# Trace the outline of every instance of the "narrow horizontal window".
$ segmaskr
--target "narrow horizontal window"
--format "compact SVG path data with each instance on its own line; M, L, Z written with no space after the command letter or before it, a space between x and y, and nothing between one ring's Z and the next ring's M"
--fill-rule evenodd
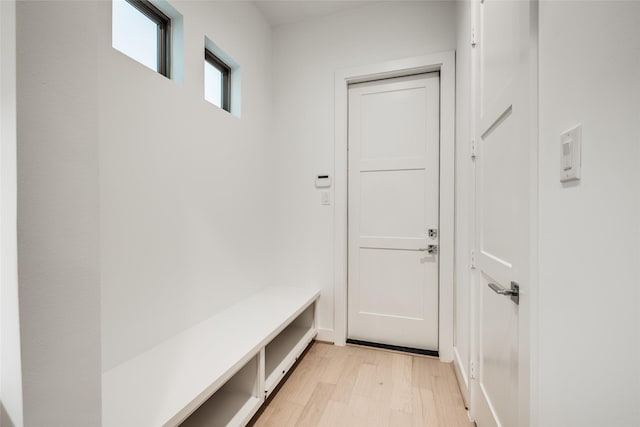
M230 112L231 68L205 47L204 56L204 85L205 99L218 107Z
M113 47L151 69L169 78L170 62L170 39L171 19L147 0L113 0L112 42Z

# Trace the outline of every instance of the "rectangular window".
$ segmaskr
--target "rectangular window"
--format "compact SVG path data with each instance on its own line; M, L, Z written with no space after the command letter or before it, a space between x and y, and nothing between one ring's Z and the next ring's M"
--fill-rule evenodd
M170 35L171 19L156 7L149 0L113 0L112 46L132 58L151 69L169 78L170 62Z
M231 68L205 47L204 69L205 83L205 100L206 100L223 109L230 112L230 90Z

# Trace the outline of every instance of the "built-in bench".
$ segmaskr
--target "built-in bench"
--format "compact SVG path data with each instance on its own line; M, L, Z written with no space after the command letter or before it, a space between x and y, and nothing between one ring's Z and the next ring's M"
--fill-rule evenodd
M202 322L102 374L102 418L104 427L126 427L189 426L241 426L246 424L276 387L317 333L316 304L319 294L319 290L285 287L268 287L220 313Z

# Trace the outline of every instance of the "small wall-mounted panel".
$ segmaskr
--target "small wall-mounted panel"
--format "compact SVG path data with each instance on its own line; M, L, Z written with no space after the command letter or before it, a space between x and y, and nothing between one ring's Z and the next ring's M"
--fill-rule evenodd
M581 125L577 125L571 129L561 134L560 140L561 146L560 179L561 182L575 181L581 179L581 129Z
M332 184L330 175L325 174L321 174L316 176L315 183L316 188L327 188L331 187L331 183Z

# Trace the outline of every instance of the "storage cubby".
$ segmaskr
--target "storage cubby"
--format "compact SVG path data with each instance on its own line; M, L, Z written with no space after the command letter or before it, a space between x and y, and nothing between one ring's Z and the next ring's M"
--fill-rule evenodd
M258 392L259 386L259 354L257 354L181 424L182 427L219 427L244 425L253 415L262 402L262 398Z
M265 347L265 385L267 398L275 388L278 383L294 363L311 341L316 333L315 324L315 304L308 307L299 315Z
M204 426L209 427L226 426L233 427L246 425L280 381L316 335L315 307L320 294L318 290L302 288L273 286L267 287L219 313L173 336L154 347L102 374L102 427L136 426L147 427ZM268 386L265 380L265 365L270 373Z

